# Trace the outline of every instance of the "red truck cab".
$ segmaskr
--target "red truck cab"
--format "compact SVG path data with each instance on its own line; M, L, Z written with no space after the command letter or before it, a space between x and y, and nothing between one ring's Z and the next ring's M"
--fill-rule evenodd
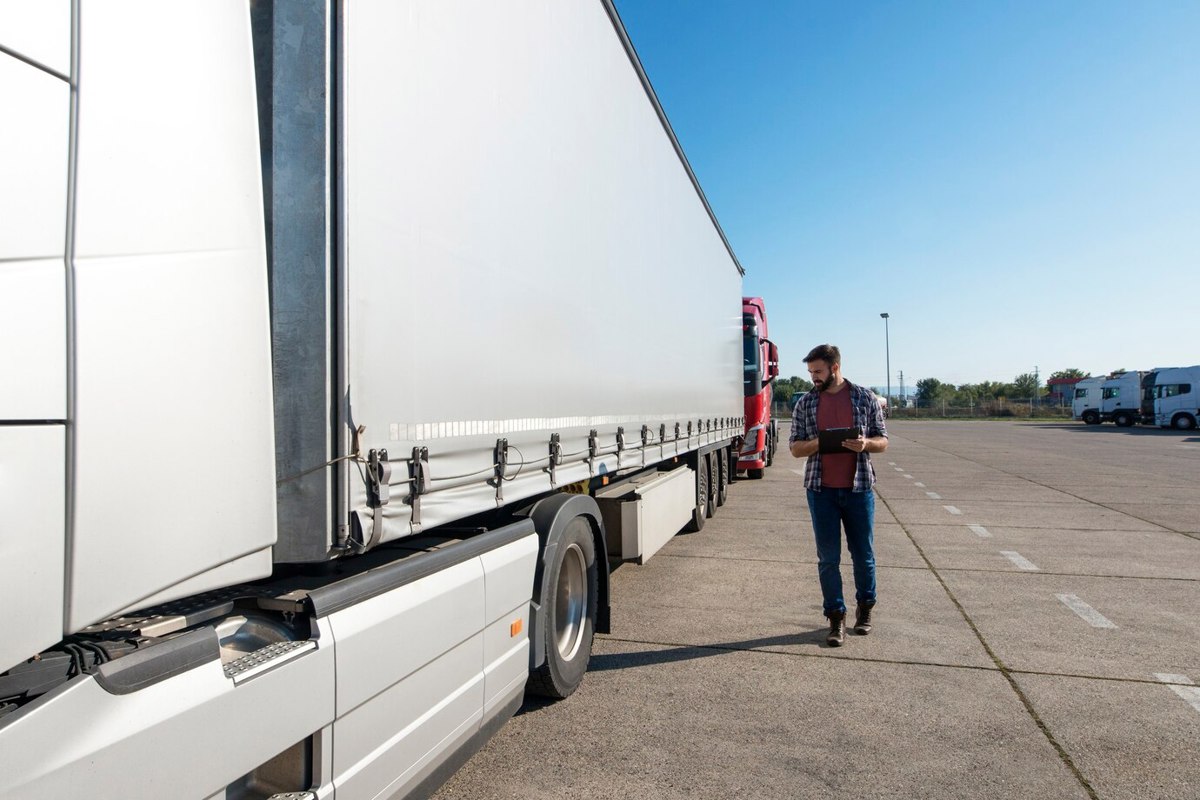
M737 464L738 472L745 471L750 479L762 479L766 467L771 466L778 444L777 426L771 416L773 382L779 373L778 352L776 345L768 339L767 319L764 300L758 297L743 297L743 348L745 432Z

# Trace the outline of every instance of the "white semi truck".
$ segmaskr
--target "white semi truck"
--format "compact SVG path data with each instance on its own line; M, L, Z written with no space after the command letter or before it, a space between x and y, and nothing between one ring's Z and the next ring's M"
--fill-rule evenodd
M1129 427L1140 421L1143 390L1142 385L1143 372L1127 372L1115 373L1104 381L1101 386L1101 400L1099 412L1099 422L1113 421L1118 427Z
M704 197L609 0L491 3L462 0L238 2L62 1L0 4L0 409L0 798L371 798L427 794L517 709L527 688L556 697L570 695L585 674L594 632L608 627L608 558L643 561L686 523L697 529L725 497L741 419L741 268Z
M1101 390L1106 377L1088 377L1075 384L1072 408L1073 408L1073 419L1081 420L1087 424L1099 424L1100 420Z
M1129 427L1141 419L1142 393L1142 372L1121 372L1106 377L1086 378L1075 385L1073 404L1073 417L1090 425L1111 421L1120 427Z
M1149 373L1150 378L1144 382L1144 392L1142 410L1142 422L1163 427L1170 427L1180 430L1194 430L1200 420L1200 364L1187 367L1161 368Z

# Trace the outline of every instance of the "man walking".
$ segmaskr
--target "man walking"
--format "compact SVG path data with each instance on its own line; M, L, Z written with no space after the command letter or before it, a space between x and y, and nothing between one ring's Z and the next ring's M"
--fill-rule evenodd
M846 611L840 569L842 527L845 531L847 544L852 560L857 603L854 631L863 636L871 631L871 611L876 602L876 577L873 541L874 495L875 473L868 454L885 452L888 442L884 416L878 398L870 390L851 383L842 377L839 348L825 343L812 349L804 360L815 388L801 397L794 408L789 445L794 458L807 457L804 481L815 537L824 613L830 623L827 644L840 647L844 643ZM849 429L858 428L857 434L822 448L820 432Z

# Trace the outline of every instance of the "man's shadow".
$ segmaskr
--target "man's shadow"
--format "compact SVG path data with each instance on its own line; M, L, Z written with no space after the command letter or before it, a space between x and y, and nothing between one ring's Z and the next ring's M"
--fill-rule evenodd
M815 647L824 647L828 627L822 627L812 630L747 640L699 645L689 645L625 653L592 655L588 670L598 672L643 667L718 656L731 652L758 650L762 648L797 645Z
M812 630L747 640L699 645L689 645L615 654L592 654L588 667L588 672L600 672L645 667L719 656L734 652L754 651L762 648L798 645L826 649L825 638L829 629L825 626ZM518 713L522 714L549 706L554 701L528 696Z

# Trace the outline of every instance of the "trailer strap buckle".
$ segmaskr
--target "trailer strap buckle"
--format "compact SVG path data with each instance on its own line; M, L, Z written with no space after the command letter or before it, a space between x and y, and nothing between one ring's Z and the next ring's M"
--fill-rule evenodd
M409 463L411 490L409 501L412 508L411 521L414 532L420 528L421 523L420 496L430 491L429 458L429 452L427 447L413 447L412 456Z
M496 440L494 451L495 476L493 479L496 491L496 504L498 508L504 504L503 485L508 464L508 443L507 439L502 438Z

